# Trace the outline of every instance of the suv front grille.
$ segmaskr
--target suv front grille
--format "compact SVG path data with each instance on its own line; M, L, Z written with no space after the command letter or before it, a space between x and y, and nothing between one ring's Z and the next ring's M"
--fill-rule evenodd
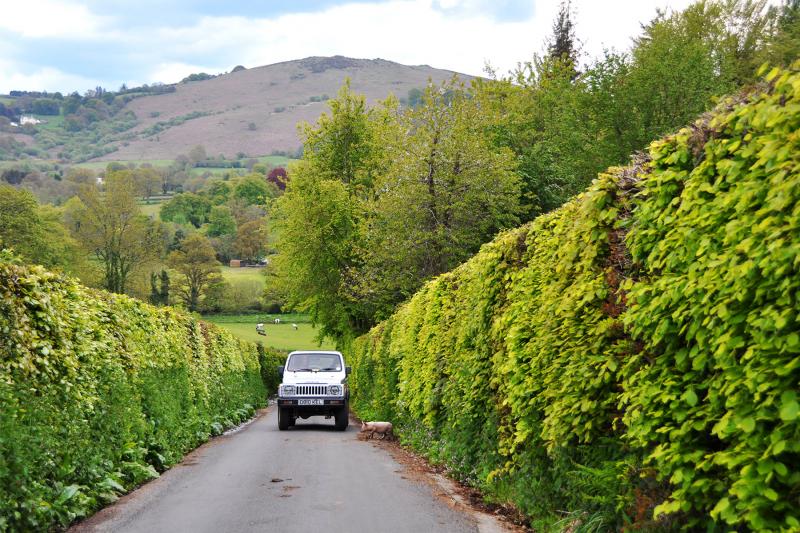
M327 389L327 385L296 385L296 396L310 395L317 396L322 395L326 395Z

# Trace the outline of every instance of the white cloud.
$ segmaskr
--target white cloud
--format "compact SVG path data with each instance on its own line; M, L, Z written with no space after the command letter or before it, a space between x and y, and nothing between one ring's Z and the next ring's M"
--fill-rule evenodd
M190 74L203 72L210 73L215 73L217 69L213 68L179 62L165 62L157 65L150 73L148 77L148 83L158 82L173 83L181 80ZM135 81L129 86L136 86Z
M311 56L341 55L362 58L381 58L412 65L423 64L480 76L488 61L501 75L541 51L559 7L559 0L538 0L532 15L524 20L506 20L494 17L485 0L393 0L382 3L348 3L315 12L287 14L271 18L223 17L205 17L184 26L159 25L157 16L148 28L124 26L125 19L101 17L71 0L28 0L5 6L0 28L28 38L38 37L105 40L124 50L113 60L128 73L129 86L135 78L145 82L175 82L193 72L215 73L228 70L237 64L253 67ZM605 2L593 0L572 0L577 12L577 32L589 57L599 56L605 46L625 50L640 31L640 24L651 20L658 7L684 8L692 0L616 0ZM0 74L0 89L27 87L63 91L94 86L99 82L60 71L57 52L54 48L53 63L27 71L7 70ZM115 86L116 80L101 80L103 86ZM13 57L0 57L0 61L14 61ZM102 70L95 75L102 79Z
M103 17L95 15L85 6L79 4L57 0L25 0L20 2L9 2L3 5L3 12L0 18L0 28L27 38L55 38L90 39L98 37L114 21L109 17Z
M441 11L440 6L458 6L461 0L395 0L387 3L344 4L316 12L289 14L270 19L250 19L242 17L205 17L192 27L158 29L157 40L169 43L161 49L168 50L177 65L182 63L178 58L185 54L208 56L207 63L213 65L215 56L225 55L224 64L217 61L216 70L228 70L236 62L251 67L317 55L341 55L363 58L382 58L406 64L424 64L480 76L488 60L501 74L513 69L518 62L530 59L534 52L541 52L559 7L558 1L538 2L535 14L526 20L510 21L497 20L483 11L470 9L455 17ZM629 47L631 38L639 33L641 24L653 18L657 7L684 8L691 0L620 0L602 3L591 0L573 1L577 11L577 31L590 57L598 57L605 46L623 50ZM148 76L151 81L175 81L186 75L187 70L176 67L174 72L159 64Z
M0 57L0 88L7 88L3 91L14 89L37 91L41 90L69 92L73 90L83 90L101 85L100 81L87 78L65 72L53 67L44 66L27 70L23 67Z

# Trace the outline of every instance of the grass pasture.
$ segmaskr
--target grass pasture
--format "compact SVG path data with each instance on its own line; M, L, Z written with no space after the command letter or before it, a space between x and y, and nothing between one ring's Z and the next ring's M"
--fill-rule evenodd
M101 170L105 170L108 165L112 163L118 163L126 166L130 163L134 163L138 166L142 164L147 163L155 167L167 167L172 164L175 160L167 159L139 159L130 161L124 160L92 161L74 164L75 167L85 168L97 171Z
M222 269L222 275L225 280L229 282L244 281L257 281L262 284L264 280L263 273L263 267L248 267L232 268L225 265Z
M203 320L219 325L242 339L254 342L260 342L267 346L282 350L317 349L334 349L334 344L327 340L320 344L315 341L316 329L311 325L307 316L291 314L285 315L251 314L249 315L205 315ZM258 322L264 322L266 335L258 335L255 328ZM281 322L277 324L274 323L275 318L279 318ZM292 324L297 324L297 330L295 330Z

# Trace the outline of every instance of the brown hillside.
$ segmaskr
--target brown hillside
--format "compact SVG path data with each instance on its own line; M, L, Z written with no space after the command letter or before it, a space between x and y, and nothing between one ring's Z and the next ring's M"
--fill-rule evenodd
M127 145L101 159L113 160L167 159L188 151L195 145L203 145L210 156L224 155L231 158L241 151L249 156L267 155L275 151L295 151L300 145L296 125L303 121L313 121L328 108L324 101L311 101L326 96L334 97L346 78L350 78L354 91L365 94L371 104L391 93L404 98L410 89L424 87L430 79L438 83L453 76L455 72L424 66L407 66L380 59L354 59L335 56L331 57L313 57L234 72L208 80L178 84L174 93L139 98L130 102L127 108L134 112L140 124L133 130L137 135ZM170 127L156 134L147 135L146 128L197 112L204 115ZM459 75L466 82L471 76Z

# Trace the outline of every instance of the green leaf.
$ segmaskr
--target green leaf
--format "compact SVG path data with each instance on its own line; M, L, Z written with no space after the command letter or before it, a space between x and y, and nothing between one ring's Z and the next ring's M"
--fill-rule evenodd
M710 513L712 517L718 517L730 507L730 503L729 498L725 497L719 500Z
M786 422L790 422L796 420L800 414L800 404L795 400L783 404L780 410L780 419Z
M691 406L695 406L698 402L698 398L696 394L693 389L689 389L684 395L684 398L687 403Z
M751 417L747 417L742 419L737 423L737 427L746 433L751 433L755 428L755 420Z
M63 504L74 497L78 493L80 489L79 485L74 484L63 488L56 501L56 503L60 505Z

